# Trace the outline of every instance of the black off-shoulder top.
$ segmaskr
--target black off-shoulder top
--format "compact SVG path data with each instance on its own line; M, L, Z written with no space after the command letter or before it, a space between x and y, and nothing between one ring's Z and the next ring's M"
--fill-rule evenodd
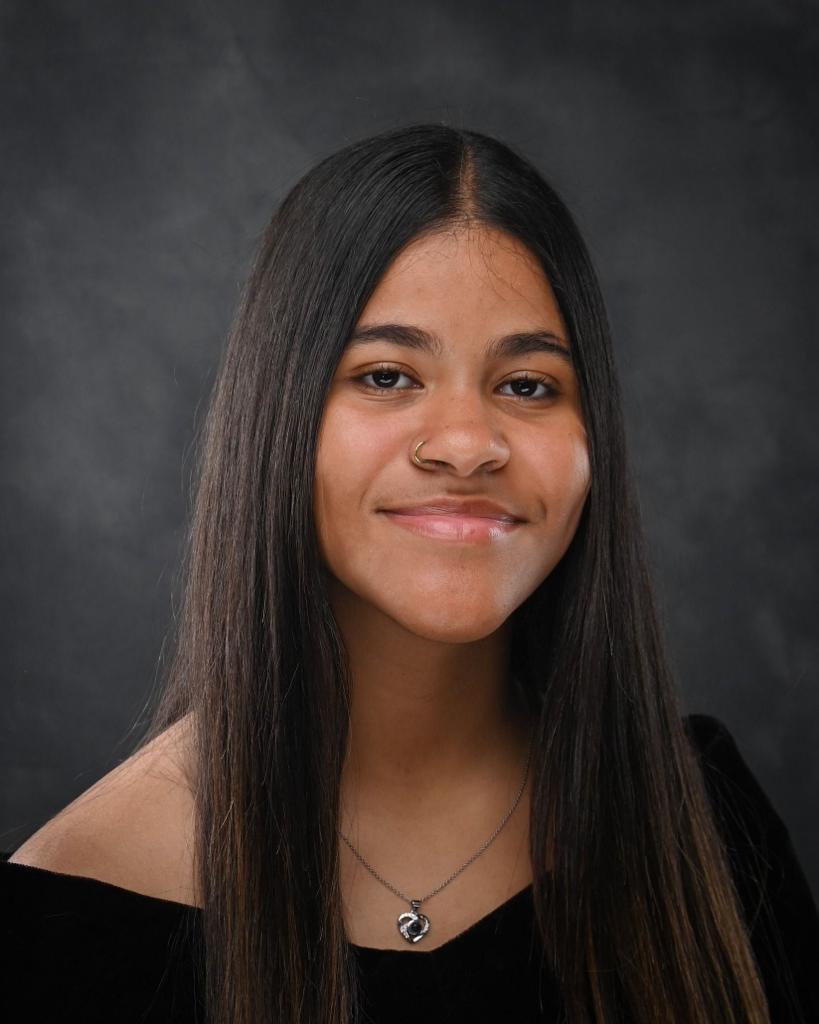
M3 972L0 1019L4 1021L145 1024L203 1022L196 955L201 912L197 907L143 895L102 881L8 862L9 851L0 854L0 960ZM685 728L700 758L710 799L715 806L775 1024L819 1024L819 913L786 828L742 758L728 729L718 720L705 714L685 717ZM365 1018L375 1024L456 1024L462 1022L561 1022L562 1003L558 986L540 965L531 885L443 945L426 952L386 950L350 945L359 966Z

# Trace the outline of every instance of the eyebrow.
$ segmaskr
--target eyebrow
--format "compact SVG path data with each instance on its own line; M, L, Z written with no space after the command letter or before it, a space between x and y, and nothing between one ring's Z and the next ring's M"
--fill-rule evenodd
M556 355L573 366L572 355L564 339L548 330L539 330L530 332L518 332L494 339L487 345L486 354L490 359L517 357L534 353L544 353ZM355 329L348 342L348 346L368 344L379 340L440 356L443 350L443 345L437 335L414 326L388 323L369 325Z

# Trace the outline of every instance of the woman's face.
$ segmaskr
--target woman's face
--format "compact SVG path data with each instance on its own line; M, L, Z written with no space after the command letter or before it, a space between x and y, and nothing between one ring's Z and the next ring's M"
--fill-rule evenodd
M529 251L513 237L487 226L471 226L419 237L401 251L374 291L339 362L325 406L318 443L314 512L322 556L330 574L331 591L370 607L419 636L452 643L482 639L497 630L554 569L574 535L590 485L588 452L567 333L548 280ZM388 510L435 507L441 499L494 501L520 522L462 516L396 513ZM428 460L421 468L412 461L413 450L423 440L418 458Z

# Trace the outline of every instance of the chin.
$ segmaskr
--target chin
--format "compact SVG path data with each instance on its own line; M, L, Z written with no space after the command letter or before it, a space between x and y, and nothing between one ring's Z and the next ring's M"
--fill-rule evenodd
M503 626L509 615L499 612L495 615L488 615L485 604L479 611L460 608L449 615L439 610L440 606L433 601L427 601L424 615L418 615L416 604L414 611L403 614L399 611L386 612L393 620L409 632L421 638L435 642L453 644L465 644L479 642L490 636Z

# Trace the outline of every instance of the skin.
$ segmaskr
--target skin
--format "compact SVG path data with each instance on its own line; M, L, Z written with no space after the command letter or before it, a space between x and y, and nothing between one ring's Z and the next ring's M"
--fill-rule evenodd
M552 571L572 541L590 486L590 470L577 381L570 362L546 351L491 361L485 352L490 339L522 331L550 331L570 350L568 334L548 280L533 256L519 241L493 228L471 223L419 237L398 254L366 304L356 327L385 323L411 325L436 334L444 348L439 356L384 340L346 347L325 404L318 445L314 513L331 603L348 651L352 683L350 746L342 777L341 829L378 871L405 892L427 893L465 861L492 832L520 788L529 728L509 686L509 617ZM441 494L494 499L527 521L514 530L483 543L452 543L402 530L380 509L422 503ZM481 885L487 910L527 882L525 799L491 848L431 903L441 918L451 906L450 931L459 927L454 895ZM394 930L400 901L376 881L341 844L344 903L359 910L348 930L357 942L355 919L363 921L359 935L396 948L410 948ZM545 379L548 386L509 384L523 375ZM422 439L421 457L435 462L421 469L410 456Z

